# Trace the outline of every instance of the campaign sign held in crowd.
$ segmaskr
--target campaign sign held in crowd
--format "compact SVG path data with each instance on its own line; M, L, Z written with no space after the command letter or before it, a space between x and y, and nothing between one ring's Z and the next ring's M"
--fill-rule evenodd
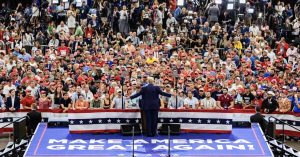
M131 137L123 136L119 134L70 134L68 128L47 128L46 124L40 124L24 157L33 157L37 156L41 157L48 156L110 156L131 156L133 146ZM272 156L272 154L259 127L255 124L250 128L234 128L231 134L188 134L184 133L179 136L171 136L170 144L171 152L171 156L218 156L222 155L239 156ZM168 152L168 136L158 136L154 138L140 136L136 136L135 141L134 148L136 156L167 156ZM60 131L60 135L56 133Z

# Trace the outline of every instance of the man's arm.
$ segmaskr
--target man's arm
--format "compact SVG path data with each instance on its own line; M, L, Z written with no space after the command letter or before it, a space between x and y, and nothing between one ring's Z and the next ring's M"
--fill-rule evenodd
M141 91L131 96L130 95L130 99L133 99L138 97L143 94L144 90L144 88L142 88Z
M221 105L221 101L216 101L217 108L219 109L223 109Z
M200 102L197 98L197 103L195 105L195 109L202 109L201 104L200 106Z
M159 94L163 96L170 97L171 97L171 94L164 92L158 87L157 86Z
M274 102L276 107L276 111L280 110L279 109L279 105L277 101L275 99Z
M110 109L113 109L115 105L115 101L116 101L114 97L111 103Z
M6 102L4 102L6 103L1 106L3 111L4 110L11 108L10 107L10 106L8 102L8 98L7 98Z
M189 105L187 99L185 99L184 102L184 107L185 109L189 109Z
M65 108L63 104L60 104L60 106L62 109L66 109Z
M23 109L30 109L32 108L25 105L23 105Z
M20 98L18 97L15 98L16 103L15 106L15 110L19 110L20 108Z
M213 107L210 109L217 109L217 102L214 98L212 101L213 103Z
M228 106L229 109L234 108L234 101L231 101L230 104L229 108Z

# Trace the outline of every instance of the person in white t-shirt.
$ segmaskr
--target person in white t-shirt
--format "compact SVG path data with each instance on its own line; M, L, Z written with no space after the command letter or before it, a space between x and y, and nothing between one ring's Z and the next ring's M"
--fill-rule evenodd
M292 62L294 65L296 63L298 58L300 58L300 56L298 52L298 49L292 44L290 44L290 46L287 51L286 53L288 57L288 62Z
M91 102L94 98L93 93L90 91L89 86L90 85L85 85L84 88L81 93L84 97L84 99L90 103L91 103Z
M62 20L60 24L61 25L58 25L56 29L56 33L61 33L63 30L64 33L69 34L69 29L67 25L65 25L65 24Z
M26 90L30 90L31 91L31 95L35 97L37 97L38 93L38 88L39 88L34 81L31 81L29 86L27 86Z
M216 109L217 106L216 101L215 99L211 97L211 93L210 92L206 92L205 95L206 97L205 98L201 100L200 105L202 106L199 106L203 109Z
M185 98L184 103L185 108L188 109L194 109L198 108L199 104L199 102L197 98L193 97L193 95L192 91L188 91L188 96L189 97Z
M249 27L249 32L252 32L254 36L258 35L259 31L260 31L258 26L254 23Z
M16 90L16 87L17 86L13 85L13 81L8 81L8 82L3 88L2 94L3 94L7 97L9 93L9 91L13 89Z

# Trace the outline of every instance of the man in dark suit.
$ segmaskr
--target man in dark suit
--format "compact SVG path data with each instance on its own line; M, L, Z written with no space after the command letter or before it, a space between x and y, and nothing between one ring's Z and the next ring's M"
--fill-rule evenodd
M5 104L5 106L6 110L10 110L9 111L13 112L20 109L20 98L16 93L15 89L11 89L9 92L10 94L9 98L8 96Z
M142 96L142 98L140 102L140 109L144 111L146 119L146 130L147 136L152 137L156 135L157 130L158 116L158 112L160 108L160 102L159 95L168 96L166 97L171 97L171 95L162 91L161 90L158 86L154 86L153 84L154 82L154 78L152 77L148 77L147 79L148 83L142 87L141 91L131 96L130 99L133 99L139 97L137 96Z
M256 109L256 114L255 114L251 116L250 117L250 122L253 123L259 123L260 126L263 132L265 133L265 129L266 129L267 122L264 118L264 117L260 112L260 107L258 106L256 106L255 111Z
M36 104L32 104L32 111L28 112L27 115L27 131L28 135L32 135L34 132L38 124L41 122L42 118L41 114L38 110L37 112L37 106Z

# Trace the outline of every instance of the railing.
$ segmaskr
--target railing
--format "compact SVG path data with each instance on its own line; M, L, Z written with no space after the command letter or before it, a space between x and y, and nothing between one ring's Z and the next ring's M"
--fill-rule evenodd
M292 125L289 124L273 116L269 116L268 121L270 122L271 119L275 119L276 120L275 123L277 124L278 121L281 125L282 123L282 137L283 135L281 143L282 142L281 146L282 146L281 150L282 148L282 154L283 152L282 156L284 156L284 149L285 135L285 130L284 126L287 125L296 130L300 132L300 129L297 128Z
M14 120L11 122L1 127L1 129L2 129L10 125L15 123L16 122L25 118L27 118L27 116L24 116L19 118L15 120ZM14 132L13 134L13 153L16 153L16 146L15 148L16 142L16 137Z
M297 157L298 156L294 156L296 155L286 149L283 149L283 147L279 147L280 144L283 145L284 145L283 143L278 143L276 139L271 137L272 136L265 135L268 143L269 143L270 147L271 146L273 147L271 148L273 152L274 153L279 153L278 150L281 150L280 155L281 153L281 156ZM292 148L293 152L295 153L299 152L298 151L287 145L284 146L287 147ZM276 141L276 143L272 142L269 141ZM280 154L275 154L273 155L275 156Z

